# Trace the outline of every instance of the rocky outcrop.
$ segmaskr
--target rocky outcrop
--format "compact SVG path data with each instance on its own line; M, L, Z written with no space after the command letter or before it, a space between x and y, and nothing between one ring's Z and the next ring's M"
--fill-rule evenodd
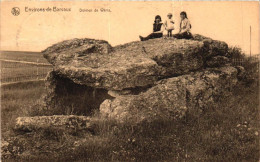
M48 61L54 65L54 69L57 74L66 78L70 79L74 82L79 84L97 88L112 89L119 90L130 87L140 86L144 86L148 84L153 84L157 79L159 75L158 67L155 61L134 53L115 52L107 53L110 50L105 50L105 54L103 51L90 50L84 49L89 46L94 49L99 47L98 41L95 41L96 44L94 44L90 41L86 41L85 43L75 49L76 48L65 48L62 50L55 50L59 44L53 46L44 51L43 52ZM105 45L109 47L111 45L107 44ZM82 52L78 55L78 51Z
M78 131L87 130L91 128L91 120L89 117L83 116L67 115L69 116L63 115L54 115L52 116L46 116L26 117L18 117L16 120L15 130L22 131L33 131L41 129L54 129L56 128L64 130L69 130L69 129Z
M156 122L160 123L165 121L173 123L180 118L200 115L212 105L216 104L218 97L227 92L237 83L237 79L242 78L244 74L244 67L232 67L228 55L228 45L224 42L215 40L199 35L195 34L193 40L176 39L170 38L165 39L161 38L140 42L133 42L113 47L107 42L102 40L86 39L74 39L61 42L49 47L42 52L45 58L53 65L53 69L46 78L46 94L44 97L44 103L40 102L36 105L37 109L32 109L31 117L21 117L17 118L14 130L17 135L18 143L11 139L2 141L2 154L6 157L17 155L26 157L26 152L23 148L31 147L27 150L40 150L43 145L44 150L48 149L49 139L45 139L47 144L43 143L40 147L34 147L33 139L35 135L50 136L50 139L55 139L63 134L68 135L72 138L69 146L74 146L74 141L87 141L89 137L97 137L99 132L95 132L97 127L113 127L115 130L119 128L113 126L116 121L118 125L130 124L131 128L142 126L149 122ZM18 148L19 142L27 144ZM112 125L102 125L104 121ZM65 139L58 139L59 142ZM63 147L72 149L70 147L64 146ZM61 155L57 153L57 157Z
M222 93L226 89L231 87L235 85L237 81L237 70L232 67L222 67L218 69L208 69L203 71L162 80L156 83L156 85L145 92L138 95L123 95L119 96L112 100L106 100L102 103L100 107L100 111L103 116L118 120L119 121L128 121L136 122L147 121L151 121L159 119L178 119L184 116L189 109L199 109L196 111L203 111L203 109L207 109L208 105L214 104L214 99Z
M112 49L112 48L108 43L107 41L90 39L86 38L84 39L77 39L67 40L56 44L50 47L49 47L43 51L42 52L46 54L45 57L50 63L55 64L64 64L69 63L66 61L71 61L75 57L79 57L84 56L85 53L96 53L105 54L109 53ZM48 54L46 53L50 54L52 55L46 55Z
M236 83L237 73L237 69L230 66L230 61L227 56L228 47L225 42L210 39L210 38L195 34L193 40L177 39L155 39L142 42L133 42L122 45L111 47L108 42L100 40L86 39L75 39L61 42L54 45L43 51L44 57L54 66L54 70L50 72L47 78L47 94L45 101L47 107L53 108L68 105L76 107L76 114L90 115L92 110L100 110L102 115L111 118L122 121L131 119L136 121L151 120L158 118L168 118L175 119L180 118L185 115L186 111L195 107L202 110L210 104L214 102L214 97L220 94L228 88L232 87Z
M207 59L206 65L209 67L218 67L225 66L230 63L230 62L229 58L228 58L224 56L216 56L214 57L213 57L208 60Z
M113 48L105 41L101 41L85 39L77 39L59 43L52 46L43 51L44 57L54 66L54 70L58 75L71 80L77 84L84 85L97 88L101 88L109 90L120 90L130 88L140 87L152 85L162 78L176 76L185 74L191 71L195 71L206 66L205 62L211 57L218 55L225 55L227 51L227 44L223 42L210 39L203 39L203 41L193 40L158 39L150 40L143 42L133 42L128 44L117 46Z
M194 72L201 72L208 68L216 68L229 66L230 61L227 57L228 46L225 42L213 40L209 38L199 35L194 35L194 40L187 40L183 39L179 40L171 38L167 39L155 39L142 42L133 42L122 45L111 47L108 42L100 40L86 39L75 39L58 43L50 47L43 51L44 57L54 66L54 70L50 72L47 78L47 94L45 101L48 111L52 109L54 114L61 115L62 113L55 111L56 107L73 107L75 114L90 115L94 110L98 110L103 101L104 103L118 101L118 97L129 95L129 99L124 102L128 102L135 96L150 90L159 84L160 80L188 75ZM181 102L178 97L183 93L178 92L169 104L174 103ZM153 96L147 95L147 100ZM175 93L175 89L171 90Z

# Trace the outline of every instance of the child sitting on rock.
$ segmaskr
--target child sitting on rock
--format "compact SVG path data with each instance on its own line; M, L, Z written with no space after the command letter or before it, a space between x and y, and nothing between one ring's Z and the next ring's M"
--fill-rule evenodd
M168 18L165 22L164 24L165 28L167 31L167 35L168 37L172 37L172 30L174 30L174 21L172 19L172 13L169 13L167 16Z
M180 13L181 20L179 33L173 35L174 38L181 39L192 39L193 37L190 31L191 29L191 25L189 20L187 16L187 13L184 11Z
M150 39L159 38L163 37L163 28L164 30L163 26L163 22L162 24L161 20L162 22L161 17L160 15L157 15L155 18L153 25L153 33L150 34L146 37L139 36L139 37L141 41L145 41Z

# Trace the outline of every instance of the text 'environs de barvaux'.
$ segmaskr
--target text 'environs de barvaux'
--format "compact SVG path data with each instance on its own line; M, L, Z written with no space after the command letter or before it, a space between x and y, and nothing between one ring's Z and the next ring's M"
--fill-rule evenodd
M47 7L43 8L39 7L25 7L25 12L71 12L72 10L72 8L60 7L55 6L51 7ZM80 8L75 10L78 10L80 12L111 12L111 10L109 9L104 8L94 9L82 8Z

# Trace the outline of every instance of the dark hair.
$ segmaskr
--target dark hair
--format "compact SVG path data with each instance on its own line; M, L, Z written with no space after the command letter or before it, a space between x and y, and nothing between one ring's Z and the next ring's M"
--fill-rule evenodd
M187 17L187 13L184 11L183 10L180 14L180 15L184 15L184 17L188 19ZM192 28L191 24L190 23L190 28ZM180 23L180 25L181 25L181 24Z
M156 15L155 18L154 23L156 23L156 19L160 19L160 23L162 21L161 18L161 16L160 15Z
M184 15L186 19L187 17L187 13L184 11L183 10L180 14L180 15Z

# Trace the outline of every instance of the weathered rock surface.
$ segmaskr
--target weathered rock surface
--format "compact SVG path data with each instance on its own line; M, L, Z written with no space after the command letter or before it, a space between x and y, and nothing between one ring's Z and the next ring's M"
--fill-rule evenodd
M211 39L212 38L207 37L197 34L193 35L194 38L192 39L198 41L203 42L204 46L203 45L204 51L204 57L206 58L206 62L209 57L218 56L226 56L228 51L228 46L225 42Z
M50 129L55 128L67 130L71 129L74 130L80 130L78 131L85 130L91 128L91 120L90 118L85 116L81 116L69 115L70 116L62 115L54 115L52 116L45 116L25 117L18 117L16 120L15 130L26 131L31 131L41 129L46 129L46 128Z
M224 56L216 56L211 58L206 62L206 65L209 67L219 67L227 65L229 62L230 64L230 62L229 58L228 58Z
M112 48L108 42L103 40L97 40L85 38L86 39L74 39L63 41L59 43L55 44L50 47L49 47L43 51L45 57L50 63L55 64L66 64L68 60L69 61L73 61L71 60L75 57L85 56L85 53L96 53L105 54L109 53L112 49Z
M147 121L152 121L158 119L177 119L183 117L188 110L191 109L199 108L197 111L205 109L211 104L214 104L214 97L219 95L228 88L230 88L236 84L237 78L237 70L232 67L228 66L226 67L222 67L218 69L208 69L203 71L162 80L156 83L156 85L145 92L138 95L125 95L116 97L114 100L106 100L101 104L100 109L101 114L106 117L114 119L120 121L132 121L136 122Z
M106 41L89 39L75 39L61 42L54 45L43 51L44 57L54 66L54 70L48 74L46 83L47 89L47 94L45 101L48 110L53 111L50 113L60 115L63 111L55 111L57 107L69 107L74 110L74 114L90 115L93 110L98 110L103 101L109 102L116 98L117 101L122 96L127 96L130 98L148 90L150 88L156 85L158 86L158 81L166 78L170 78L188 74L197 71L201 71L206 68L213 68L223 67L229 64L230 60L225 56L228 50L228 46L225 42L213 40L209 38L199 35L194 35L194 40L176 39L154 39L142 42L133 42L122 45L111 47ZM179 87L171 88L172 93L176 93L176 96L169 96L171 102L166 104L176 104L182 102L178 95L184 95L180 92L175 92ZM147 100L151 99L161 92L157 91L154 95L146 96ZM164 105L162 105L170 114L172 110ZM183 105L181 109L187 109Z
M235 67L238 71L238 76L237 74L238 79L243 79L245 76L245 70L243 66L237 66Z
M87 50L90 45L92 50L92 48L98 48L99 44L99 41L92 40L97 44L92 45L92 42L88 41L83 41L83 44L74 48L65 48L61 51L58 47L56 51L56 46L60 46L60 44L57 44L52 47L49 47L47 50L43 51L45 57L48 61L54 65L54 69L56 73L72 80L76 83L98 88L113 89L118 90L129 87L142 86L149 84L153 84L157 79L159 75L158 66L155 61L137 54L133 53L115 52L109 53L101 51L91 50ZM81 53L79 56L77 53L79 50ZM72 40L70 43L74 41Z
M1 139L1 159L6 159L11 157L11 152L9 150L9 142L5 141L6 140Z
M84 85L96 88L101 88L109 90L119 90L152 85L162 78L180 75L203 68L207 60L212 57L217 55L224 56L227 51L227 44L223 42L203 37L203 39L199 37L197 39L191 40L161 39L155 39L142 42L134 42L112 48L106 41L93 40L89 39L75 39L58 43L50 47L43 51L44 56L48 61L54 65L54 70L58 75L69 79L78 84Z

